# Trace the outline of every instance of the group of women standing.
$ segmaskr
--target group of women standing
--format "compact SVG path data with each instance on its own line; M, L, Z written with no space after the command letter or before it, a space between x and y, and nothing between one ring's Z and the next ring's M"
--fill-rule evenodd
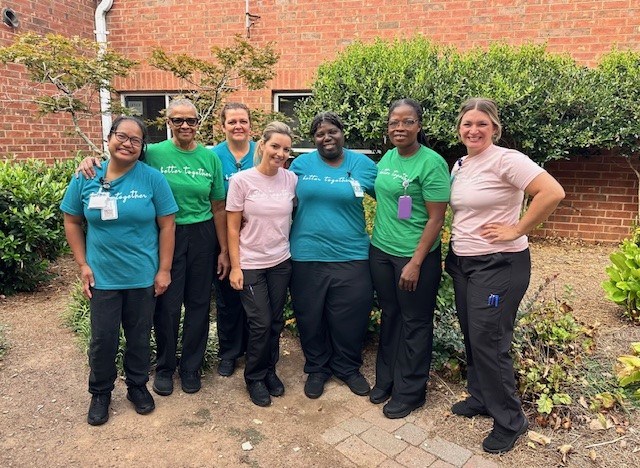
M512 363L508 355L517 308L528 286L530 266L526 234L550 214L565 194L552 177L521 153L496 146L501 129L495 104L489 99L473 99L463 103L458 120L458 133L469 154L457 162L451 175L443 158L425 146L421 105L411 98L392 102L387 121L388 135L393 146L376 166L368 157L344 148L344 127L338 116L328 111L317 115L310 126L317 150L297 157L288 171L284 168L291 152L292 136L290 129L279 121L268 125L256 145L250 141L250 112L243 104L231 103L224 107L221 121L227 140L213 149L220 156L191 169L190 177L207 174L208 187L199 189L201 213L207 201L207 216L186 218L183 211L194 204L183 185L169 177L186 163L171 163L184 152L199 150L194 140L187 148L188 131L197 124L196 111L184 103L168 107L167 115L175 138L153 146L151 165L165 174L178 204L175 252L170 274L178 292L160 298L156 307L156 336L165 332L165 346L158 340L159 361L153 388L159 395L171 394L177 330L162 324L175 323L174 312L184 302L185 314L194 308L194 295L211 289L200 283L195 289L188 279L205 255L210 267L209 279L216 284L220 341L220 375L233 374L236 359L246 352L245 379L251 400L262 407L270 404L272 396L281 396L286 388L276 373L286 291L290 289L308 376L303 392L310 398L320 398L327 380L334 375L358 395L368 395L373 404L385 403L383 413L390 418L402 418L424 404L433 343L433 315L441 272L440 233L449 200L453 211L452 243L445 266L454 279L458 315L464 335L468 364L469 398L452 406L453 413L469 417L485 413L494 418L494 429L482 445L487 452L508 451L528 426L516 394ZM360 371L363 345L375 290L382 310L381 328L373 389ZM198 370L203 358L198 346L185 357L185 334L180 369L183 390L188 392L200 389ZM366 234L363 201L365 192L377 198L377 208L372 239ZM525 216L518 218L525 193L533 197ZM219 208L226 186L226 215ZM91 391L94 395L112 391L113 381L101 391ZM74 250L79 264L84 258Z

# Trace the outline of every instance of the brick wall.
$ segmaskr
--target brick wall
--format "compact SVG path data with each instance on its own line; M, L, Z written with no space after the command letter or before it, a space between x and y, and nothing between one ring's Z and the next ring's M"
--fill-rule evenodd
M87 148L81 139L70 134L72 130L69 117L63 115L41 118L37 117L35 105L25 102L33 96L33 84L29 80L25 68L20 65L0 66L0 157L15 156L22 158L33 157L49 161L72 156L78 150ZM68 0L47 1L43 0L29 1L22 0L4 1L0 2L0 10L8 7L15 11L20 22L19 28L15 29L0 23L0 46L6 46L13 42L17 34L32 32L40 34L57 33L93 38L95 0L74 1ZM99 120L92 119L82 124L93 140L98 142L101 137Z
M304 90L309 88L318 64L334 58L339 51L356 40L368 42L377 37L402 38L421 33L439 43L453 45L464 50L500 40L516 45L528 42L547 43L549 51L569 54L581 63L592 65L614 45L637 50L640 46L640 3L636 0L398 0L394 2L379 0L249 0L249 11L261 17L251 29L251 42L259 46L273 40L281 55L276 76L269 89L250 93L241 92L235 97L254 107L271 108L273 91ZM111 47L143 63L126 79L116 80L119 91L165 92L181 87L169 75L151 69L144 61L154 46L161 46L170 52L187 52L203 57L208 56L211 45L229 46L234 34L246 35L244 1L116 0L107 18ZM549 165L550 171L559 178L567 190L567 201L540 233L583 237L588 240L620 240L637 212L636 182L634 173L621 170L625 163L602 157L588 160L574 159ZM11 102L27 96L28 84L22 67L10 66L0 73L0 154L13 153L20 157L33 156L46 159L67 156L84 146L77 138L65 136L68 120L61 118L36 119L28 104ZM19 32L32 31L42 33L53 31L93 38L93 15L97 0L59 0L55 2L40 0L0 0L0 7L10 6L16 10L22 22ZM0 23L0 45L10 44L16 32ZM95 138L99 138L99 123L95 122ZM576 172L584 172L584 178L573 177Z
M573 157L568 160L550 162L545 167L564 186L566 198L543 226L534 232L533 236L568 237L577 237L590 242L618 242L629 235L631 227L638 215L638 178L625 158L612 154L585 157ZM634 164L636 169L640 169L636 160Z

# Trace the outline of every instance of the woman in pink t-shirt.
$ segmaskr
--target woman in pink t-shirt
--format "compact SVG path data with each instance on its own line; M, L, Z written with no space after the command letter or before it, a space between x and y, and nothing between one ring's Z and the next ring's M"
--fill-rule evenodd
M468 399L453 404L452 413L470 418L479 414L488 415L494 419L493 431L483 440L483 449L493 454L511 450L519 436L528 430L528 422L521 409L521 404L516 392L513 364L509 354L517 311L529 283L531 266L527 235L534 227L545 220L564 197L564 190L553 177L522 153L494 145L501 137L501 125L495 103L491 99L473 98L462 104L457 123L459 138L467 149L467 155L459 160L452 169L451 204L453 212L452 234L450 248L445 264L446 270L453 278L457 313L464 336L467 360ZM525 193L532 198L526 213L519 218Z
M283 312L291 271L289 236L297 176L283 167L291 152L292 132L286 124L272 121L265 129L256 147L254 161L255 167L235 174L230 180L226 203L229 252L231 267L229 278L232 288L239 290L242 304L246 312L249 331L244 375L251 401L258 406L268 406L271 402L271 396L281 396L284 392L284 386L274 370L279 356L279 337L284 325Z

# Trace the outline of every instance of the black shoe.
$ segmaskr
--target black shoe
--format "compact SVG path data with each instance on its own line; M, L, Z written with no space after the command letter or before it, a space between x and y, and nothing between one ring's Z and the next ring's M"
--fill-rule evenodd
M184 392L189 394L198 392L201 388L201 379L199 371L185 371L180 373L181 383L181 387Z
M320 373L310 373L305 384L304 388L304 392L307 397L313 399L317 399L323 394L324 390L325 383L327 378L324 374Z
M469 405L469 399L456 402L456 403L452 405L451 410L453 414L466 417L471 418L478 415L489 415L485 410L481 410L473 408Z
M152 387L153 391L157 394L163 396L167 396L173 394L173 377L165 374L160 374L156 373Z
M109 418L109 407L111 399L111 392L106 394L93 394L91 400L87 420L88 424L95 426L101 425L107 422Z
M264 381L254 381L247 385L247 387L251 401L255 404L259 406L265 407L271 405L271 400L269 392L266 385Z
M402 403L391 399L383 408L383 413L387 418L392 419L396 419L405 417L411 413L414 410L422 406L425 401L423 400L420 402L413 404Z
M344 383L348 385L349 389L356 395L363 396L368 395L371 390L370 386L366 379L359 371L355 373L345 379L341 379Z
M379 388L374 386L369 395L369 399L371 403L375 404L379 404L383 403L389 399L391 395L385 391Z
M152 396L147 389L145 384L142 386L129 386L127 393L127 399L133 403L135 409L138 414L147 414L155 409L155 404Z
M283 383L274 371L269 371L266 375L264 382L268 391L271 396L278 397L283 395L285 391L285 388Z
M235 359L222 359L219 364L218 369L218 374L225 377L231 376L235 370L236 363Z
M520 430L513 432L503 430L494 426L494 427L490 434L484 440L482 444L484 451L495 454L507 452L511 450L519 437L527 431L528 427L528 421L525 416L524 422Z

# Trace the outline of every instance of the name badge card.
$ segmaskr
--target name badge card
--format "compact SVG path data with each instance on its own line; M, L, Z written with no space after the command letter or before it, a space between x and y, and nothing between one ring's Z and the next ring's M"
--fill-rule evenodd
M364 192L360 184L357 180L353 179L350 179L349 181L353 189L354 193L356 197L360 198L364 197Z
M99 191L95 193L90 194L90 198L88 208L91 209L102 209L106 206L108 202L109 196L108 192Z
M117 201L113 198L109 198L105 206L101 211L101 219L105 221L118 219Z

